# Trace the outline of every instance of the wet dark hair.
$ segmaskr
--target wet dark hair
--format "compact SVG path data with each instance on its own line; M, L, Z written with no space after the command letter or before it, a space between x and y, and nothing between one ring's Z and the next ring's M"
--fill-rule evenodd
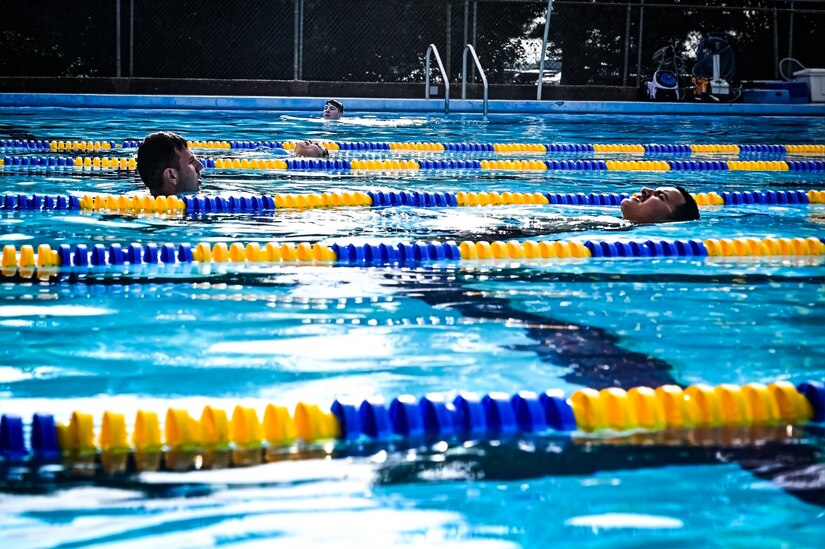
M679 205L674 208L673 213L672 221L687 221L700 219L700 216L698 206L692 195L684 188L680 186L676 186L676 189L681 193L685 200L684 204Z
M344 105L340 102L334 99L330 99L325 102L325 107L328 103L329 104L337 108L341 113L342 115L344 112Z
M162 175L165 168L172 167L180 169L177 153L188 147L187 141L179 135L171 132L156 132L147 136L138 148L137 157L137 169L142 180L150 190L162 188L163 182Z

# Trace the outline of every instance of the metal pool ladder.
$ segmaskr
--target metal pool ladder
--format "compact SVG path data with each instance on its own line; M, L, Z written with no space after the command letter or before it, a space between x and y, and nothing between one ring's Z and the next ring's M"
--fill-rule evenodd
M430 100L430 75L431 55L433 52L445 85L445 114L449 114L449 80L436 47L434 44L430 44L426 52L425 61L425 99Z
M462 76L462 100L466 99L466 93L467 57L468 52L472 55L475 65L479 71L483 86L483 114L486 116L488 112L488 83L482 67L475 51L475 50L471 44L467 44L464 49L463 53Z

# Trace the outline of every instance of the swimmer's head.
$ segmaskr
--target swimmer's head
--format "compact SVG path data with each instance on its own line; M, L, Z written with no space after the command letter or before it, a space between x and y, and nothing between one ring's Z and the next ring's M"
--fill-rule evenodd
M305 141L300 141L295 144L294 154L297 156L311 157L320 158L329 156L329 152L319 143L309 140L303 140Z
M334 99L329 99L324 103L323 118L330 120L336 120L340 118L344 115L344 107L342 103Z
M204 166L189 149L187 141L179 135L171 132L156 132L146 137L138 148L137 157L137 167L140 177L154 196L165 196L186 193L198 192L200 188L200 174Z
M696 220L700 217L697 205L693 197L682 187L661 187L654 189L643 187L640 193L635 194L631 197L623 200L621 204L621 211L624 218L634 223L654 223Z

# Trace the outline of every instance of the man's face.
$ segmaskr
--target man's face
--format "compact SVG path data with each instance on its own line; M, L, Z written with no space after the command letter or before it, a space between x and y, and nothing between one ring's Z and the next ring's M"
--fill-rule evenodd
M661 187L654 189L643 187L640 193L622 201L621 206L622 217L634 223L654 223L672 221L675 208L687 202L680 191L673 187Z
M313 157L318 158L327 156L326 150L320 144L307 140L296 143L294 153L297 156Z
M334 105L330 103L326 103L324 106L323 117L329 120L338 120L342 115L341 111Z
M182 150L177 152L179 164L177 171L177 180L175 190L176 193L197 192L200 190L200 175L203 165L194 155L187 146Z

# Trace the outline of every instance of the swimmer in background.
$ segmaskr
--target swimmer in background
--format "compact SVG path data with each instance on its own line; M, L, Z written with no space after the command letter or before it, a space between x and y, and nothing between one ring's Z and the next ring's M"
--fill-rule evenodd
M323 112L323 118L326 120L337 120L341 118L344 114L344 105L340 102L334 99L330 99L325 102Z
M295 156L318 158L329 158L329 151L320 143L310 140L303 140L305 141L300 141L295 144L294 152Z
M431 226L431 231L443 238L462 240L502 240L516 238L533 238L562 233L597 230L614 231L631 230L634 225L674 222L696 220L700 218L698 207L693 197L683 187L661 187L654 189L643 187L640 192L622 201L621 208L622 219L610 215L588 216L569 216L556 214L532 215L526 218L500 218L492 217L468 220L469 223L477 223L475 227L457 231L448 225L453 219L444 219L446 226L440 225L442 220L436 220Z
M170 132L156 132L147 136L138 148L137 157L137 169L141 179L146 185L153 196L166 196L184 193L194 193L200 190L200 177L203 165L190 150L186 139L177 134Z
M621 204L622 218L637 224L673 222L696 220L700 218L699 210L694 198L682 187L659 187L655 189L643 187L641 192L623 200Z

